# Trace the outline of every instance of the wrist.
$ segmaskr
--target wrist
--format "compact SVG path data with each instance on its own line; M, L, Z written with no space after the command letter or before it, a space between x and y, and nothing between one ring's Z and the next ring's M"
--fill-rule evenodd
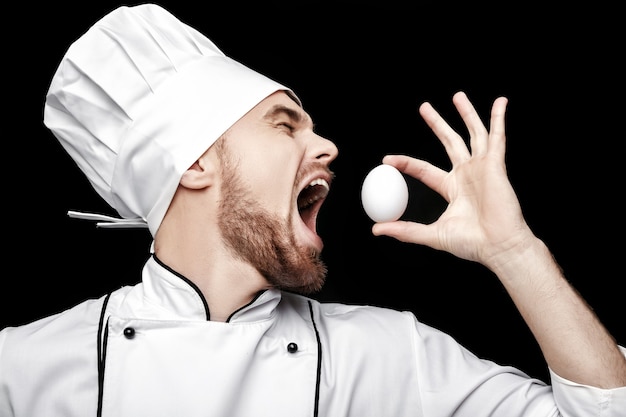
M518 237L515 241L510 241L505 248L501 248L497 253L491 256L485 264L488 268L498 276L503 283L507 280L512 281L518 280L522 278L530 279L542 276L546 272L555 268L560 270L550 251L543 241L529 231L522 236Z

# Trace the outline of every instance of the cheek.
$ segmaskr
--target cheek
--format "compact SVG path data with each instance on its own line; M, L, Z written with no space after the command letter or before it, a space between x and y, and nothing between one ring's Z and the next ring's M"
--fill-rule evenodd
M291 204L294 198L294 184L297 172L300 165L300 160L294 150L278 149L267 149L247 155L247 162L240 167L246 171L246 177L255 199L260 202L262 206L274 213L288 215L291 209Z

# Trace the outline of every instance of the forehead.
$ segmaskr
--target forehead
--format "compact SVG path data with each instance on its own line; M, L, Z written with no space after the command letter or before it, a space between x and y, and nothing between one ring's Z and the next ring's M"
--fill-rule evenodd
M287 116L295 122L298 122L307 125L312 125L312 121L309 115L302 108L299 103L294 100L286 91L277 91L270 95L260 102L255 107L251 112L256 116L270 120L273 118L280 116Z

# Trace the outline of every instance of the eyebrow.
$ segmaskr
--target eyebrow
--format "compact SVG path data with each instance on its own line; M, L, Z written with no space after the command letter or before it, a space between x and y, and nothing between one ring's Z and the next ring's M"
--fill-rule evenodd
M264 118L270 120L275 118L278 114L283 114L290 118L294 122L299 124L311 119L308 116L299 111L281 104L277 104L272 107L265 113Z

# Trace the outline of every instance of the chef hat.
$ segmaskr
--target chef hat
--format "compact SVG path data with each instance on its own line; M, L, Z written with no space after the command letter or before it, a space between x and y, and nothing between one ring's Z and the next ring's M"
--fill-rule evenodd
M286 87L252 70L224 55L213 42L157 5L145 4L137 6L117 8L102 18L69 47L52 79L44 107L44 122L84 173L100 196L124 219L135 219L146 223L153 237L156 233L184 172L233 124L267 96L278 90L285 90L294 95Z

